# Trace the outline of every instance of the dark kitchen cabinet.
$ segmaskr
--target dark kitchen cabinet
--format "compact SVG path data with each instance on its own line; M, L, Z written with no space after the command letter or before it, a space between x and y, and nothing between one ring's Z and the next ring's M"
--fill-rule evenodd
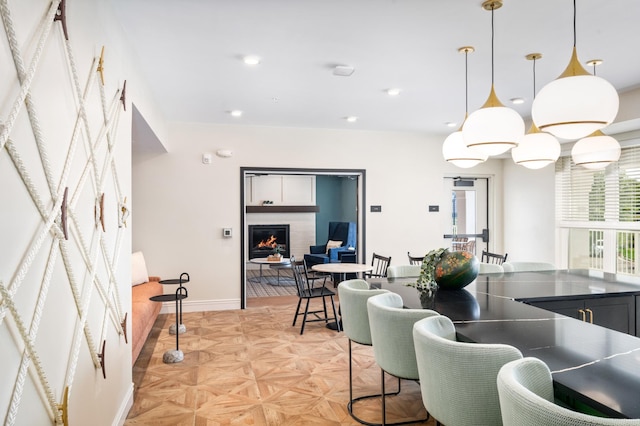
M627 295L623 296L592 297L575 299L576 298L559 298L539 301L525 302L537 307L604 327L610 329L633 335L636 335L636 300L637 296Z

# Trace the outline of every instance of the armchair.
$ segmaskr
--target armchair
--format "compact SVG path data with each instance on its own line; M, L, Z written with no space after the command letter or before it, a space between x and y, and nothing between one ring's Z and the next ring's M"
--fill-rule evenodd
M317 264L336 262L340 262L342 254L351 252L355 253L357 237L356 235L357 231L356 223L352 222L329 222L328 240L326 244L310 246L310 253L304 255L304 260L309 268Z

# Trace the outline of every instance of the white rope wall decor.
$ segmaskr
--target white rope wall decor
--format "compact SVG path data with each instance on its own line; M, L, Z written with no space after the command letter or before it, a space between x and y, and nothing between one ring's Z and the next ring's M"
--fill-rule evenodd
M121 320L126 315L120 295L120 287L128 289L129 283L119 283L120 272L129 265L120 265L121 251L130 235L123 225L126 199L121 187L116 150L121 112L121 89L114 90L115 96L107 101L104 61L104 48L100 59L89 55L89 71L84 82L80 80L72 39L65 36L64 0L27 0L34 4L40 1L41 10L29 10L42 18L21 28L13 21L10 0L0 0L0 12L15 72L7 81L16 83L10 97L0 102L0 157L7 155L16 174L0 169L2 185L11 185L28 197L20 200L20 212L28 216L31 229L19 229L20 238L11 249L20 256L0 272L0 327L7 327L9 339L0 343L14 344L11 361L3 364L5 382L16 379L10 391L0 393L9 396L0 405L8 407L4 419L4 425L26 424L24 419L48 417L55 425L67 421L66 395L70 395L82 359L90 359L96 369L101 368L103 342L122 342L119 336L125 333ZM42 84L44 72L47 80L57 78L59 90L76 106L73 111L60 110L66 118L54 127L63 131L55 132L40 124L53 122L47 113L58 106L55 99L50 99ZM39 342L39 333L50 333L58 320L51 312L64 315L66 324L73 324L53 352ZM86 226L93 221L93 200L98 200L100 221L109 226ZM11 196L17 191L0 192L0 206L12 206ZM104 221L108 212L118 212L117 220ZM62 59L62 67L50 59L58 54ZM25 392L35 392L24 405ZM103 380L94 371L82 373ZM30 35L26 41L20 39L20 33ZM50 304L60 309L48 310ZM94 95L97 85L99 101ZM32 403L41 400L42 407ZM29 119L19 118L21 113Z

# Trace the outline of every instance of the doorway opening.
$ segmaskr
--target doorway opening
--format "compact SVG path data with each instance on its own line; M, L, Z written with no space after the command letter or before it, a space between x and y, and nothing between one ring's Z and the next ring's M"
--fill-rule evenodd
M489 224L490 220L489 201L489 177L461 177L444 177L444 213L443 217L444 223L444 239L449 242L450 251L468 251L476 255L485 250L489 251Z
M241 203L241 309L246 308L248 288L253 292L253 285L257 282L261 284L270 282L266 277L274 274L275 288L287 284L288 269L270 265L265 265L257 259L268 256L272 249L265 248L257 252L251 250L252 242L249 241L256 225L287 225L289 229L286 245L287 253L282 257L289 258L293 256L300 261L309 250L309 246L327 243L328 221L345 221L356 222L357 232L356 259L364 259L366 226L364 213L366 180L366 171L361 169L317 169L242 167L240 171Z

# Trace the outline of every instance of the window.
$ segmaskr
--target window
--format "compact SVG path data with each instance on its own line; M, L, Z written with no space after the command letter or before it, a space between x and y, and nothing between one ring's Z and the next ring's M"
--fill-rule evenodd
M570 268L589 268L634 275L639 271L634 245L640 231L640 147L630 147L622 150L620 160L603 170L589 170L575 165L569 157L561 157L556 164L556 216L561 228L568 228L568 263Z

